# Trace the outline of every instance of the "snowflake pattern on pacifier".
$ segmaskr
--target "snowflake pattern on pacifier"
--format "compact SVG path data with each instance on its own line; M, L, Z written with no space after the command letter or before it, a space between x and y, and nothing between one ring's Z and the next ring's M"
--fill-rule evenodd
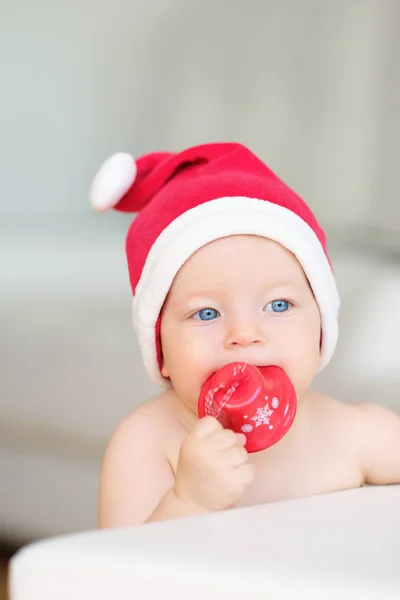
M263 425L268 425L269 429L273 429L273 425L270 424L270 419L274 412L279 406L279 401L277 397L273 397L271 401L271 408L269 402L266 403L264 407L259 407L256 412L254 416L250 417L250 420L254 422L254 426L250 423L246 423L242 425L241 430L244 433L251 433L255 427L257 428ZM268 401L268 395L264 399Z

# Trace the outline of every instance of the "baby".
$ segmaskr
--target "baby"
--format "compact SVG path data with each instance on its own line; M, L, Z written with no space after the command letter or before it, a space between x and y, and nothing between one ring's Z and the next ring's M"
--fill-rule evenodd
M91 205L97 210L117 209L138 214L131 225L125 244L133 296L133 320L145 366L152 380L164 388L159 395L135 409L116 429L107 447L102 469L99 499L99 526L105 528L138 524L353 488L368 484L400 484L400 417L379 405L348 405L309 389L315 374L327 365L335 349L338 333L339 297L327 252L324 234L307 205L243 145L231 143L196 146L180 153L153 153L136 160L125 154L114 155L100 168L91 188ZM283 369L295 388L298 406L295 419L287 434L271 448L250 455L245 449L246 436L224 428L214 417L198 418L197 407L200 389L209 376L226 364L237 361L259 366L275 365Z

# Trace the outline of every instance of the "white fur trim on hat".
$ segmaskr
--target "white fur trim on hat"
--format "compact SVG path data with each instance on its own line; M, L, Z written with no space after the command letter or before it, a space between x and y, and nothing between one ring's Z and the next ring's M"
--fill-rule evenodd
M243 197L230 197L208 201L189 210L178 217L162 232L153 245L148 255L138 284L133 302L133 324L137 335L145 366L150 377L154 382L163 387L169 385L168 381L160 374L157 358L155 332L155 326L162 307L174 278L180 268L189 257L200 248L211 241L231 235L252 234L269 238L279 243L294 254L302 266L311 286L321 314L322 334L321 357L319 370L323 369L332 357L338 338L338 316L340 301L334 276L322 246L312 228L300 217L288 209L267 201Z
M90 189L89 200L92 207L98 211L105 211L116 206L135 181L137 170L133 157L127 153L116 153L106 160L101 166L94 178Z

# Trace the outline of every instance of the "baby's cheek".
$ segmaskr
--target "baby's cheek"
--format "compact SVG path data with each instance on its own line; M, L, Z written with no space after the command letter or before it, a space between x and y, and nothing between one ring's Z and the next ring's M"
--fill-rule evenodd
M308 388L317 372L320 358L319 343L318 335L315 337L312 331L301 328L297 328L285 339L285 344L280 346L279 352L280 358L280 365L285 371L291 380L298 394L302 393Z
M175 347L172 369L177 386L192 394L203 382L204 375L207 371L207 367L209 359L209 355L203 349L202 345L189 343L182 339L180 344Z

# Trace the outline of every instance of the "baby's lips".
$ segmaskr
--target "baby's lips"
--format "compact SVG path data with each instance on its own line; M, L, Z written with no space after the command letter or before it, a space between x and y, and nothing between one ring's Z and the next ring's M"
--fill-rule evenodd
M224 366L206 380L199 395L198 410L200 418L207 415L211 415L218 419L224 427L229 428L238 433L245 433L247 440L245 448L250 452L256 452L267 448L278 442L286 434L293 422L296 413L297 403L296 394L290 380L281 368L275 366L261 367L257 368L249 364L236 362Z

